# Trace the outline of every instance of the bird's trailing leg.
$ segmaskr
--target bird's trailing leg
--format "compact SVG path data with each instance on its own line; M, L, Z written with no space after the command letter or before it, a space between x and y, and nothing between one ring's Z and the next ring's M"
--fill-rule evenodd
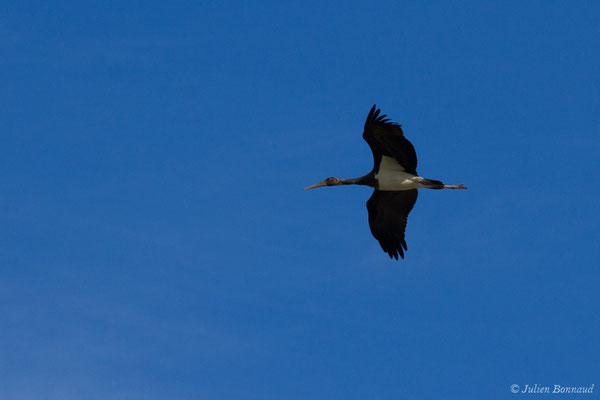
M467 187L462 184L457 184L455 185L444 185L444 188L447 189L467 189Z

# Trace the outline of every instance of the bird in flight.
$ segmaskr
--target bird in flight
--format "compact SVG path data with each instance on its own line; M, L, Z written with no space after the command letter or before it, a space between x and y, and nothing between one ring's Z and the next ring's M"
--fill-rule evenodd
M404 253L407 249L405 238L405 230L408 216L416 202L419 188L440 189L468 189L463 184L446 185L440 181L419 177L416 170L417 164L417 157L416 152L412 144L404 135L401 125L390 121L385 114L380 116L380 110L374 105L369 112L364 127L363 137L372 150L374 165L372 171L361 177L352 179L328 178L321 182L303 189L311 189L326 186L348 185L352 184L369 186L375 189L367 203L368 219L372 235L378 240L382 249L392 258L404 257Z

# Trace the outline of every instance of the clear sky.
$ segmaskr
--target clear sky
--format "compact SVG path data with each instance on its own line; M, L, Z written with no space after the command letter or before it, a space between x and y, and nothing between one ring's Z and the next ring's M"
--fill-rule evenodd
M167 399L494 399L558 397L509 393L510 385L596 385L592 399L600 392L599 242L600 94L600 4L596 1L429 1L309 2L203 1L5 2L0 17L1 74L0 119L0 398L4 400ZM392 262L369 233L365 203L372 191L364 186L300 190L329 176L357 177L372 169L371 151L361 137L365 117L374 102L402 127L418 151L420 175L470 187L468 191L422 191L407 224L407 259Z

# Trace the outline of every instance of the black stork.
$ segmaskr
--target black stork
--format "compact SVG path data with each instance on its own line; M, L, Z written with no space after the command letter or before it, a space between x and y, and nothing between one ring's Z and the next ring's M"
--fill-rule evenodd
M332 186L353 184L369 186L375 189L367 204L369 225L373 236L378 240L383 250L392 258L398 259L398 255L403 259L407 246L405 239L405 230L408 216L417 200L418 188L441 189L467 189L463 184L445 185L441 181L429 179L418 176L416 169L417 165L417 157L416 152L412 144L404 135L401 125L390 121L385 114L380 116L380 110L374 105L369 112L364 127L363 137L370 147L373 153L374 165L372 171L361 177L352 179L328 178L321 182L303 189L311 189L324 186Z

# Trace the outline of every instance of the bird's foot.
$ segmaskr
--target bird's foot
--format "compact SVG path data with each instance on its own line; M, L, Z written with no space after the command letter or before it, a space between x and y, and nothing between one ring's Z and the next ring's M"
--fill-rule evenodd
M457 184L455 185L444 185L444 188L449 189L467 189L467 187L462 184Z

